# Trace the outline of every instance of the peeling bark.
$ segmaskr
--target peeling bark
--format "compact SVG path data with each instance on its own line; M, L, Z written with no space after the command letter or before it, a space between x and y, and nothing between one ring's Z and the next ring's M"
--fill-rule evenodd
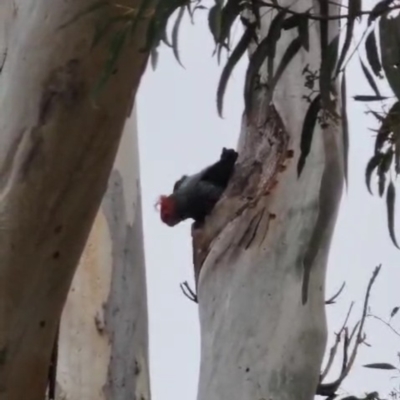
M327 126L316 125L312 147L301 176L297 177L297 165L303 121L309 104L303 97L309 94L302 71L307 63L311 70L318 70L320 65L320 35L317 24L310 24L310 52L301 51L287 67L275 90L271 106L267 103L269 95L262 83L254 95L253 107L249 121L244 116L238 150L240 155L237 168L224 196L217 205L202 230L193 232L195 270L198 277L198 293L201 333L201 361L198 400L229 400L291 399L308 400L314 397L327 338L324 299L326 265L332 236L342 192L343 180L341 129L338 123L333 121ZM285 31L277 45L275 63L279 62L287 46L293 39L297 32ZM306 265L310 273L308 301L303 305L302 291ZM316 4L315 0L296 1L293 10L304 11ZM270 12L262 20L261 37L265 36L271 20ZM338 23L334 20L329 27L330 38L338 31ZM261 83L265 81L267 66L262 66ZM282 1L280 6L289 6L294 2Z
M148 339L147 302L144 251L143 247L139 165L136 132L136 120L133 116L127 121L115 165L109 179L107 190L77 271L75 275L63 313L59 346L58 377L58 399L73 400L128 399L135 398L143 400L150 400L148 354Z
M4 0L0 6L0 54L4 54L0 78L0 123L1 135L0 158L0 259L0 322L0 399L19 400L29 395L29 400L42 400L44 396L51 350L59 318L76 268L107 185L107 180L114 161L125 120L132 106L136 92L148 55L139 51L143 44L146 19L139 24L138 38L123 50L116 70L94 105L91 92L98 79L109 53L108 40L91 50L94 27L94 16L87 16L63 29L58 29L70 17L91 4L92 0L69 1L59 0Z

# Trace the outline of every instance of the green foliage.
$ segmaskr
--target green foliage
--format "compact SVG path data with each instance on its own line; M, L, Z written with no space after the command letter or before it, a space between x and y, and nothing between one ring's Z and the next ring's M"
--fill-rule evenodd
M366 168L366 185L371 194L371 188L370 184L372 175L375 171L378 179L378 192L381 197L387 189L386 197L388 221L388 227L391 238L396 247L398 247L395 234L394 225L395 198L396 194L394 185L391 176L390 177L392 168L397 176L400 172L400 102L396 101L389 110L386 115L382 116L376 113L374 114L380 123L376 136L374 154L369 161ZM386 183L389 178L389 184L386 189Z
M146 18L150 19L143 52L150 52L152 67L156 67L158 59L158 48L161 43L171 47L177 61L181 64L178 39L180 26L186 11L192 20L196 10L208 10L208 26L215 43L215 53L219 62L223 49L229 53L223 68L217 90L217 112L222 116L224 95L234 68L251 47L251 52L244 82L244 94L245 112L248 117L252 111L255 90L262 85L267 91L267 104L272 101L275 88L288 66L300 51L309 52L309 29L312 24L317 24L320 34L321 61L319 70L311 72L308 65L304 70L305 86L311 93L305 97L310 103L304 118L300 143L300 153L297 170L300 177L310 151L316 126L320 124L323 128L339 119L337 99L337 79L341 74L341 117L344 151L344 175L347 183L347 163L349 143L345 71L347 61L351 58L350 49L357 21L367 14L368 30L364 44L366 63L360 58L361 69L372 92L353 96L356 101L372 104L390 101L394 98L381 93L379 82L384 74L396 98L388 112L368 111L376 117L379 125L375 142L375 150L366 167L366 186L371 193L371 180L376 174L379 196L386 194L389 233L393 243L397 246L394 225L394 205L396 193L394 179L400 172L400 130L399 126L400 100L400 16L389 18L389 11L400 8L397 0L380 0L368 14L364 11L362 0L350 0L346 15L340 16L347 21L342 45L339 40L339 35L333 38L328 37L328 21L339 17L330 15L330 0L317 0L318 7L300 13L291 8L282 7L278 1L263 2L258 0L215 0L208 9L201 0L149 0L142 0L138 9L121 6L112 1L98 0L68 20L61 28L69 27L83 17L95 13L96 21L92 44L93 48L107 39L109 48L109 55L94 91L95 95L103 88L115 69L120 55L135 33L139 22ZM283 31L296 30L280 60L276 59L277 50ZM231 31L239 18L244 27L244 32L237 43L231 44ZM265 36L260 38L259 21L266 12L271 14L271 22ZM168 23L176 13L176 17L172 27L171 41L168 37ZM267 76L260 77L262 67ZM379 23L379 31L375 28Z

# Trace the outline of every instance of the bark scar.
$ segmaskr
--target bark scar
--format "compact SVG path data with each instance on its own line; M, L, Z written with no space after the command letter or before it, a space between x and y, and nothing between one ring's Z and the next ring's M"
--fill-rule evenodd
M39 112L38 125L41 126L48 122L57 102L61 102L68 108L73 107L78 101L82 97L84 84L81 77L80 64L79 60L73 59L68 61L65 65L54 70L47 80L43 85L43 90L39 107Z
M252 120L251 124L247 124L247 131L239 150L239 157L232 177L224 194L211 213L206 219L204 225L198 229L192 229L193 247L193 258L196 287L197 287L200 270L211 249L212 244L225 228L232 223L250 208L258 208L257 212L242 234L244 250L248 249L256 237L261 222L268 209L268 195L275 190L278 183L277 177L282 171L281 167L287 159L289 136L284 127L283 120L271 104L268 111L268 119L260 118L259 126ZM261 116L265 116L265 105L260 103L258 112ZM232 246L228 245L224 253L225 255Z

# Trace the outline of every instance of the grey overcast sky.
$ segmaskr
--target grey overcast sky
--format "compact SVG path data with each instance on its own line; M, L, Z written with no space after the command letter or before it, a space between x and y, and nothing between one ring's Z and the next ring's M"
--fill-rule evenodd
M211 58L213 43L207 25L206 11L198 10L194 27L185 16L179 35L180 53L185 69L179 66L168 47L161 45L158 66L154 73L149 67L143 80L138 99L138 119L148 290L150 342L150 365L153 400L184 400L196 398L200 354L199 349L200 343L197 306L184 297L179 288L179 283L185 280L193 282L190 223L186 222L172 229L162 224L153 206L159 194L168 194L174 182L185 173L195 172L218 158L222 147L236 147L243 107L242 95L243 79L247 60L243 60L235 71L229 84L225 104L225 118L221 119L216 115L215 92L221 69L215 58ZM352 314L353 323L360 314L365 290L374 267L381 262L383 267L375 285L371 299L372 312L386 320L394 306L400 305L400 251L396 250L390 241L387 230L385 200L368 194L364 181L364 169L373 148L373 133L367 129L374 126L374 120L365 114L366 106L351 99L354 94L372 94L361 71L357 55L347 69L348 95L348 114L350 126L350 189L344 194L330 255L327 279L327 297L333 294L345 279L346 287L337 304L328 307L330 344L343 322L351 301L356 301ZM344 386L344 390L360 395L367 391L378 390L383 395L400 382L391 378L394 374L390 372L365 369L362 365L369 362L389 362L398 365L397 353L400 349L400 339L381 323L372 319L367 321L367 336L370 347L362 346L354 369ZM377 1L364 0L364 8L371 8ZM396 218L397 230L400 236L400 208ZM235 31L238 38L240 26Z

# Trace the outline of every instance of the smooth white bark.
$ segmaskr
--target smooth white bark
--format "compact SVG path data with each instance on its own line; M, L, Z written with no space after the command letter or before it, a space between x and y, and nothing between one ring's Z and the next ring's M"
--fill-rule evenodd
M66 400L137 399L150 400L148 356L147 304L144 251L143 246L139 164L138 160L137 131L135 114L126 123L115 164L108 183L108 188L97 216L72 284L63 312L60 334L57 376L57 398Z
M43 400L46 386L48 364L56 327L77 265L102 198L118 147L125 120L131 109L147 55L138 51L143 45L145 24L149 20L143 19L137 33L141 43L134 39L123 51L117 67L95 105L90 96L109 54L109 38L90 51L95 25L95 15L88 16L64 29L58 28L75 14L92 4L92 0L67 1L63 0L3 0L0 5L0 54L6 53L6 59L0 75L0 260L0 399L19 400L27 397L31 400ZM136 2L129 1L130 6L137 6ZM118 4L129 2L118 0Z
M204 243L212 238L213 226L226 223L231 213L231 220L214 240L200 272L198 290L201 331L201 362L198 400L308 400L314 397L326 343L326 321L324 305L325 274L328 252L342 190L342 151L340 123L322 130L319 125L315 130L312 147L302 174L298 180L296 170L300 145L300 135L306 111L309 105L302 97L311 93L304 85L303 69L307 63L311 71L318 71L320 66L319 25L313 21L310 25L310 52L302 50L289 65L277 86L267 122L266 118L265 89L261 86L255 94L255 106L251 121L247 124L244 118L239 146L240 160L233 183L207 223L205 230L194 238L195 251L204 251ZM326 217L326 229L321 235L317 256L313 262L307 303L302 305L303 259L313 233L321 207L320 198L328 193L334 197L335 209ZM283 32L278 44L275 66L290 42L297 34L297 30ZM293 10L304 11L319 3L311 0L294 1ZM271 13L266 12L262 22L262 36L264 37L271 21ZM338 23L330 23L330 37L338 33ZM235 213L244 203L246 209L235 218ZM294 150L294 158L286 158L287 150ZM293 1L280 1L280 6L289 6ZM322 183L329 189L319 194ZM287 166L282 172L281 164Z

